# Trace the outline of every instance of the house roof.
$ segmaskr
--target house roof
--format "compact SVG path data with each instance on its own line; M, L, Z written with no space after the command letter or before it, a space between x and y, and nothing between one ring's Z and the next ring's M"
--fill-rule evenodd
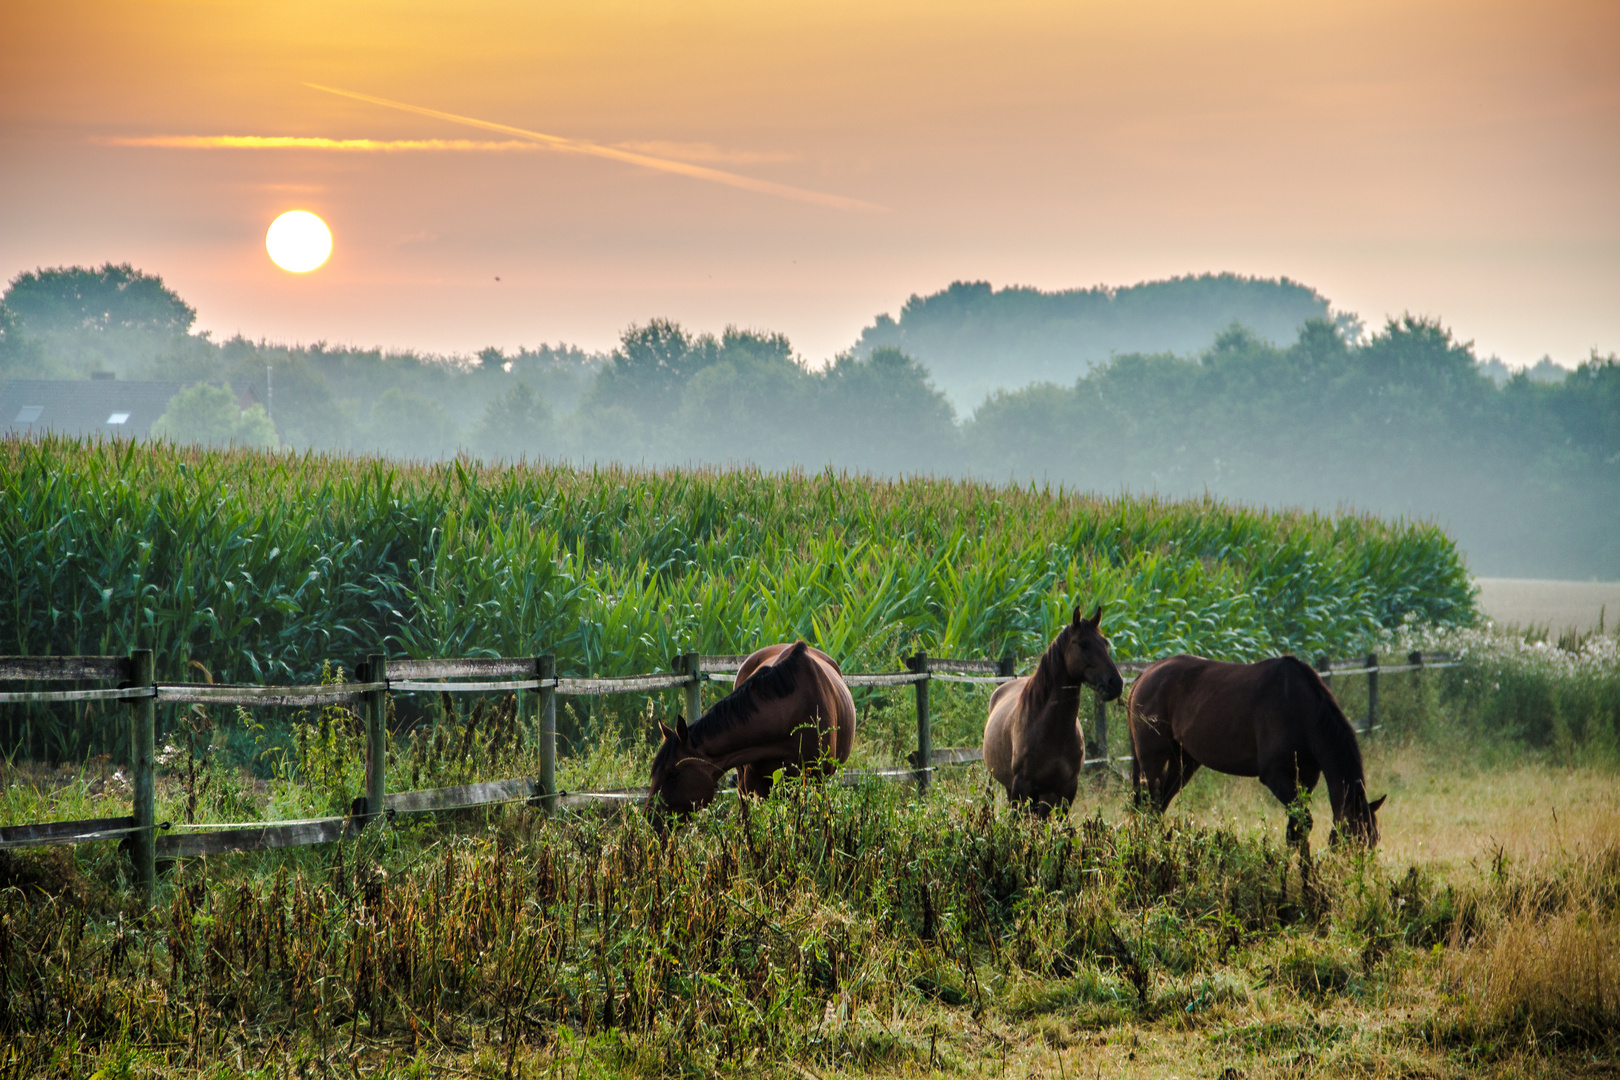
M0 384L0 436L49 432L71 435L101 435L134 439L147 437L154 422L162 415L172 397L191 383L179 381L127 381L111 379L84 380L12 380Z

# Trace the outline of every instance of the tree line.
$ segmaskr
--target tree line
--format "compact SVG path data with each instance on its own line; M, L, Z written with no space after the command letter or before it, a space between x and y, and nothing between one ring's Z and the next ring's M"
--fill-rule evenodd
M1175 495L1202 494L1272 506L1356 507L1388 515L1439 520L1459 539L1476 574L1620 578L1620 361L1596 354L1560 382L1521 374L1501 380L1437 320L1402 316L1368 336L1348 317L1311 317L1282 343L1235 322L1196 354L1138 351L1114 354L1075 378L997 389L964 418L917 357L871 337L819 369L806 363L783 334L731 327L719 334L695 333L665 318L631 326L605 356L562 344L447 358L401 352L211 339L192 331L196 313L153 276L113 265L20 274L0 302L0 378L85 377L92 371L252 390L271 408L272 431L258 438L288 447L434 458L465 452L486 459L555 458L664 465L749 463L776 470L834 468L888 474L924 472ZM167 437L219 442L232 405L216 395L212 428L172 412L160 426Z

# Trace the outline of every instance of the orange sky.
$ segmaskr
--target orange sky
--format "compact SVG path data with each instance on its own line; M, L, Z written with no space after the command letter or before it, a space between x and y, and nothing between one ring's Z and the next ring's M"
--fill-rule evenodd
M814 361L848 345L875 314L961 278L1061 288L1223 270L1300 279L1373 325L1404 310L1439 315L1462 337L1514 364L1620 350L1620 3L938 3L290 3L0 2L0 276L48 265L126 261L166 277L216 334L457 350L563 340L607 348L627 322L664 314L704 330L732 323L783 330ZM276 214L297 207L321 214L336 237L332 262L304 278L278 271L264 255L263 233ZM313 146L249 148L138 145L155 137L226 135L410 143L387 150ZM571 141L561 148L319 91L314 82ZM639 156L745 176L763 191L634 163Z

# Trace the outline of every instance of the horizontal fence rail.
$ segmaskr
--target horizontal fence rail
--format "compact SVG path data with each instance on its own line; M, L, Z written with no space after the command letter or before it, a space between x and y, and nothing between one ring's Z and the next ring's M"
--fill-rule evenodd
M19 825L0 827L0 850L10 848L73 843L126 836L135 829L134 816L117 817Z
M359 681L313 685L158 684L152 677L151 652L137 651L128 657L76 656L44 657L0 656L0 681L102 681L122 684L112 688L0 691L0 704L103 701L127 701L131 710L135 813L125 816L0 827L0 849L118 839L130 846L138 887L150 899L156 858L173 859L328 843L358 834L367 824L407 814L462 811L519 802L553 811L629 805L647 799L646 787L569 793L555 784L555 696L599 696L683 689L688 713L701 715L703 682L732 683L748 657L686 654L674 660L672 672L613 677L558 677L552 657L388 659L376 654L354 668ZM368 719L367 795L356 798L348 815L287 821L179 825L155 820L155 760L153 709L157 703L298 708L357 703ZM388 693L501 693L531 690L539 693L541 776L404 792L386 793L385 699ZM1011 657L995 660L917 656L906 659L907 671L843 674L851 689L912 686L917 696L918 748L903 767L837 770L837 783L852 785L872 781L910 780L924 793L938 768L983 761L982 747L932 748L928 700L929 682L993 686L1016 680ZM1404 664L1380 665L1376 656L1338 660L1319 658L1315 666L1326 682L1337 676L1364 675L1370 679L1365 733L1376 728L1378 675L1458 666L1453 654L1413 652ZM1106 705L1097 694L1093 744L1087 747L1086 767L1109 767L1130 757L1108 757ZM1125 682L1132 682L1150 663L1128 660L1116 664Z

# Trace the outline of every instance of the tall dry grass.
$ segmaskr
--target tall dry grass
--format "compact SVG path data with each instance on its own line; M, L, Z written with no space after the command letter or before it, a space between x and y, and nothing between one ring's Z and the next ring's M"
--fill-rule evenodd
M1500 864L1479 905L1480 924L1471 940L1455 942L1444 966L1445 978L1460 1000L1457 1024L1461 1036L1476 1040L1506 1040L1587 1045L1612 1043L1620 1031L1620 842L1611 830L1559 858L1546 860L1524 872Z

